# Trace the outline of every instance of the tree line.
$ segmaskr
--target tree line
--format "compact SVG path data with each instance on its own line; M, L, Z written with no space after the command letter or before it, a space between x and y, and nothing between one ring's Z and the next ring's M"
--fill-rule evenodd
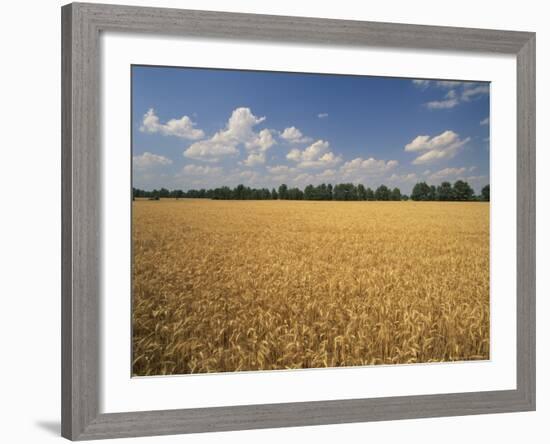
M141 189L133 188L133 198L148 198L155 201L161 198L207 198L217 200L307 200L330 201L405 201L411 199L415 201L490 201L490 185L483 187L480 194L476 196L472 187L466 181L458 180L453 184L443 181L439 186L429 185L425 182L419 182L414 186L410 196L401 193L400 189L396 187L391 189L385 185L381 185L374 190L361 184L343 183L334 185L330 184L322 184L317 186L309 185L302 190L296 187L290 188L285 184L280 185L277 189L260 188L260 189L248 187L241 184L233 188L226 186L211 189L169 190L164 188L147 191Z

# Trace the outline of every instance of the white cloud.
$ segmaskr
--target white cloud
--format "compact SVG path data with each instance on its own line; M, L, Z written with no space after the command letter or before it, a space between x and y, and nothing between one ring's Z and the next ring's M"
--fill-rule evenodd
M311 161L318 159L323 153L327 153L330 146L329 142L323 140L319 140L309 146L299 154L302 160Z
M463 178L462 179L466 181L476 189L480 191L482 187L488 183L488 176L484 175L479 175L477 176L467 176Z
M153 108L151 107L143 117L142 125L140 127L140 131L148 133L159 133L168 136L174 136L191 140L197 140L204 137L204 132L200 129L194 128L195 124L188 116L183 116L179 119L172 119L163 124L160 121Z
M267 170L270 176L272 181L279 183L287 182L295 175L298 170L296 168L292 168L285 165L278 165L274 166L267 166Z
M336 177L337 171L333 169L328 169L317 174L317 178L326 180L333 179Z
M305 137L299 129L293 126L284 129L284 131L280 135L281 138L290 143L310 143L313 139L309 137Z
M308 173L304 172L300 173L293 177L291 175L289 182L297 186L304 187L310 184L317 185L323 183L338 182L338 172L333 169L327 169L319 173Z
M249 179L257 176L257 173L253 171L249 170L244 170L246 171L236 172L238 173L238 177L243 178Z
M225 136L241 141L246 141L254 138L253 126L254 126L262 122L267 118L263 117L257 117L251 112L250 108L245 107L241 107L234 110L228 121L226 130L223 132Z
M372 158L365 159L358 157L341 165L339 168L328 168L316 174L305 174L297 175L287 174L287 177L291 177L296 183L305 185L310 184L350 182L368 184L372 186L377 186L386 181L390 181L387 175L394 170L398 166L398 162L394 160L385 161ZM399 178L394 175L393 178L394 182Z
M478 97L478 96L488 94L490 90L488 85L478 85L474 84L468 84L465 86L461 96L461 101L469 101Z
M393 185L409 185L418 181L419 179L416 173L410 173L399 175L394 173L389 177L388 182Z
M301 173L296 176L296 177L292 179L293 184L304 186L305 185L315 182L315 175L314 175L307 173Z
M341 162L341 157L336 155L332 152L328 151L330 146L328 142L323 140L318 140L303 150L293 149L286 155L287 159L297 162L297 166L300 168L316 168L333 166Z
M247 158L242 162L245 166L252 167L257 165L264 164L266 160L264 152L254 152L249 154Z
M148 152L144 152L142 155L133 156L133 166L139 169L145 169L158 166L163 166L173 164L172 160L166 157Z
M430 84L430 80L413 79L412 82L414 85L423 89L427 88Z
M489 124L489 117L486 118L480 121L480 125L483 126L485 126Z
M250 186L266 186L266 176L251 170L244 170L237 167L232 169L226 170L220 166L215 166L208 164L190 164L184 167L178 173L174 175L175 182L174 183L176 187L214 188L224 186L234 187L241 183Z
M345 163L341 166L340 171L344 177L350 178L355 178L364 177L365 174L372 175L379 175L387 172L397 167L399 161L393 160L385 161L372 158L364 159L359 157Z
M459 168L445 168L434 173L429 176L430 181L441 181L452 178L455 178L459 176L463 176L467 170L464 166Z
M302 168L314 168L327 167L331 166L336 165L342 161L341 157L335 155L331 152L327 152L316 159L308 160L303 160L298 166Z
M248 150L258 150L262 152L266 151L274 145L277 144L272 135L272 132L268 129L262 129L255 137L255 138L249 141L245 142L245 145Z
M444 100L436 101L431 101L424 104L430 109L448 109L457 106L460 102L455 90L449 90L445 96Z
M320 113L317 115L319 119L327 118L330 115L327 113Z
M292 141L300 138L303 136L300 130L293 126L291 127L285 128L283 132L281 134L281 138L282 138L288 141Z
M454 167L444 168L429 175L425 180L429 183L435 185L440 185L442 182L447 181L453 183L457 180L463 180L468 182L473 188L479 192L483 186L488 183L487 176L485 175L474 176L468 174L477 169L474 165L470 167Z
M464 84L464 82L451 80L450 81L442 80L439 81L435 80L426 80L416 79L412 81L414 85L424 89L428 88L427 87L432 85L439 88L448 89L454 89L459 87Z
M296 185L304 186L308 184L317 184L331 182L337 182L341 176L338 170L329 168L317 173L304 172L304 170L293 167L290 167L286 165L278 165L274 166L266 166L271 181L276 184L285 183L290 183Z
M459 81L436 81L435 84L437 87L444 88L450 88L452 89L460 87L462 84L463 86L463 82Z
M184 156L193 159L212 162L218 161L221 157L238 154L238 151L235 143L227 141L217 133L211 139L197 142L193 144L184 151Z
M243 184L249 186L266 186L265 178L262 175L255 171L249 170L238 170L236 169L225 179L224 184L232 184L233 187L239 184Z
M302 152L298 149L293 149L286 155L287 159L292 160L298 162L301 160Z
M295 170L297 169L289 167L285 165L277 165L275 166L268 166L267 169L270 174L286 174L293 171L297 171Z
M254 126L264 121L266 117L256 117L249 108L242 107L234 110L227 123L225 129L218 131L209 139L195 142L184 151L184 156L190 158L205 161L218 161L221 157L238 154L239 151L237 147L241 144L245 144L249 150L260 149L265 151L275 143L269 130L263 130L257 135L253 130Z
M489 93L489 85L477 82L445 81L413 80L413 83L423 89L427 89L432 84L439 88L446 89L450 89L443 98L444 99L430 101L424 104L429 109L450 109L455 107L464 102L468 102L481 96Z
M182 173L187 175L198 176L208 176L220 174L222 171L222 167L214 167L207 165L206 166L200 165L188 164L182 169Z
M414 159L413 164L423 164L432 162L441 159L454 157L460 149L463 146L470 141L470 137L461 140L457 133L450 130L448 130L436 136L432 137L425 135L418 136L405 146L405 151L410 152L418 152L425 151L424 153Z

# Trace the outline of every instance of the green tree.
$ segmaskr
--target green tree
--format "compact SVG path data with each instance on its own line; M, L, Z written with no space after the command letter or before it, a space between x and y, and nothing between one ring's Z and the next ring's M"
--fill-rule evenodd
M304 190L304 199L307 200L314 200L316 196L315 189L312 184L308 185L307 185Z
M395 201L400 201L401 199L401 193L399 188L395 187L391 192L390 200Z
M288 188L286 184L282 184L281 186L280 184L278 191L279 199L280 199L284 200L289 198L288 195Z
M278 198L278 194L274 187L271 191L271 199L273 200L277 200Z
M379 201L389 201L391 198L391 193L388 187L384 185L380 185L376 190L374 194L375 195L375 199Z
M461 201L471 201L474 195L474 191L467 182L461 180L457 180L453 186L453 193L456 200Z
M366 197L366 190L363 184L358 184L357 187L357 199L361 201L363 201L367 200Z
M375 198L373 190L369 187L365 190L365 196L367 201L371 201L375 200Z
M454 200L454 195L453 188L450 182L445 181L440 184L437 188L437 200L442 201L450 201Z
M338 184L334 186L333 193L333 200L348 201L357 200L357 189L353 183L341 183L343 184Z
M429 200L431 192L431 189L429 185L428 186L426 182L420 182L414 185L411 195L411 199L415 201L425 201Z
M323 183L317 187L316 188L316 194L315 198L318 200L330 200L327 184Z
M484 201L490 201L490 186L489 184L485 186L484 186L481 191L481 200Z
M287 192L287 199L292 200L302 200L304 196L304 193L298 188L289 188Z

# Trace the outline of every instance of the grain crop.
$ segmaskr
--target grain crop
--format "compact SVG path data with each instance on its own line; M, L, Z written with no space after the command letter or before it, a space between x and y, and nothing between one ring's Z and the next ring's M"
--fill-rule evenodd
M132 333L134 376L392 364L489 359L489 203L473 202L324 202L302 201L221 201L197 199L162 199L158 201L137 200L133 202Z

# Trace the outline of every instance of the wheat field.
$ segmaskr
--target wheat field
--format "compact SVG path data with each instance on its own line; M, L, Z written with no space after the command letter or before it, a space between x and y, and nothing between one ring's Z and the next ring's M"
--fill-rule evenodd
M301 201L219 201L196 199L136 200L133 204L133 293L132 312L133 372L135 376L390 364L489 359L489 204L477 202L323 202Z

